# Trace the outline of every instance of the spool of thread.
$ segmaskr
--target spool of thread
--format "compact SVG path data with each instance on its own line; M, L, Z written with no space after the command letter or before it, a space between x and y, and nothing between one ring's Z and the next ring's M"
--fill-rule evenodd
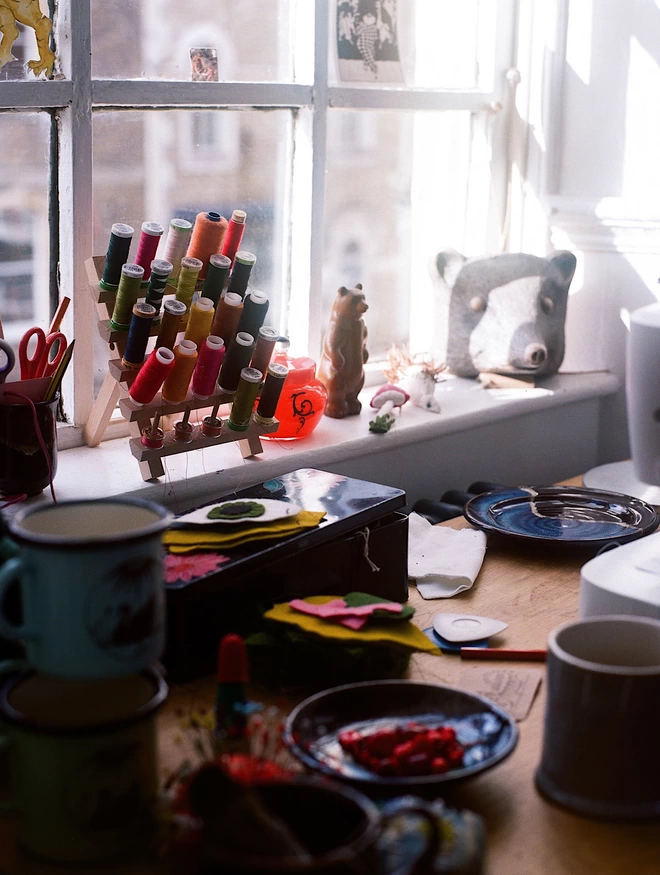
M164 259L172 264L172 270L171 275L172 279L176 279L179 274L181 260L185 255L189 246L193 227L192 223L182 218L173 218L170 223L164 251Z
M264 326L259 329L255 350L249 366L255 368L263 373L266 373L271 360L274 348L279 338L278 332L274 329L268 326Z
M193 304L190 313L187 327L185 333L185 339L193 341L198 348L211 332L211 328L214 318L213 302L209 299L205 297L200 297Z
M223 337L227 348L237 332L239 323L243 309L243 302L241 297L237 294L228 292L218 302L216 308L211 330L212 334Z
M222 338L210 334L203 343L199 351L199 355L192 379L192 390L194 395L199 398L207 398L216 392L216 382L225 354L225 346Z
M130 397L136 404L143 405L151 402L173 368L175 363L174 353L168 348L158 348L153 350L138 373L129 390Z
M151 273L151 263L155 258L157 249L164 230L163 226L158 223L152 222L143 222L141 229L141 233L135 262L144 268L143 286L147 284Z
M114 223L112 227L100 286L106 290L116 290L120 282L122 266L128 261L128 256L135 228L127 224L121 223Z
M274 363L269 366L265 381L261 391L261 395L258 407L254 414L254 418L257 423L261 425L267 425L273 422L275 414L285 381L289 371L284 364Z
M124 353L122 360L123 365L132 369L139 369L144 361L151 328L156 311L153 306L145 302L139 302L134 305Z
M186 312L186 306L181 302L174 299L168 299L163 306L163 313L159 332L156 343L156 348L163 347L173 350L176 343L177 335L181 327L181 320Z
M160 418L160 413L156 412L152 424L143 430L141 441L144 446L154 449L158 449L162 447L164 443L164 430L158 427L158 425Z
M245 228L246 216L246 211L235 209L232 213L224 239L221 253L230 258L232 265L241 242Z
M255 402L263 377L263 373L256 369L246 367L241 370L238 384L227 424L230 429L237 431L246 431L249 426Z
M144 274L144 268L138 264L127 263L122 266L120 279L115 300L115 304L110 322L111 330L127 330L130 325L134 305L137 301L140 293L141 282Z
M233 268L230 278L227 291L239 294L242 299L245 295L253 266L256 262L256 256L252 253L245 251L238 251L235 256Z
M221 253L223 241L228 227L228 221L218 213L213 211L199 213L196 217L187 253L187 257L193 257L201 260L203 264L200 273L200 280L205 278L211 255Z
M254 289L247 293L243 301L244 308L239 323L237 331L244 331L256 337L265 320L269 305L268 295L262 291Z
M201 295L211 299L215 308L220 299L231 265L231 259L224 255L218 254L213 254L210 259L205 280L202 288Z
M197 344L190 340L184 339L174 349L175 362L174 367L163 384L162 393L163 400L169 403L182 403L186 398L189 385L198 359Z
M182 320L183 325L187 324L187 319L191 306L197 280L202 267L202 261L195 257L184 256L181 261L180 270L175 298L186 305L186 312Z
M222 365L218 381L222 392L232 394L236 391L240 378L241 371L249 365L255 345L254 337L246 332L238 332L228 349Z
M154 322L159 322L161 317L160 314L163 296L168 279L174 266L168 261L161 259L155 259L151 264L151 273L146 294L146 302L152 305L156 311Z

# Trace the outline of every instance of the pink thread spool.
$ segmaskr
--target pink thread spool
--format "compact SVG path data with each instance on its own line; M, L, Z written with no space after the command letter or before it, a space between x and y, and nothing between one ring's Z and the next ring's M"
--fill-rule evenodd
M129 390L130 397L133 402L139 405L149 404L153 399L175 364L175 357L173 352L165 347L159 347L152 352L138 373Z
M151 274L151 263L155 258L159 243L164 230L161 224L153 222L144 222L141 227L141 233L135 262L144 268L144 275L142 281L142 286L147 285Z
M225 353L224 341L219 336L209 335L204 341L199 352L198 361L193 374L192 383L192 390L195 397L203 399L212 395L216 390L216 383Z

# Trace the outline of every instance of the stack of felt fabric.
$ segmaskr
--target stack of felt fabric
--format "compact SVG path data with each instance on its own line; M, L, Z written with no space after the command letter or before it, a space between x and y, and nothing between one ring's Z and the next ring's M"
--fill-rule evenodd
M241 546L254 541L284 538L318 526L325 515L323 511L307 511L287 502L265 499L225 501L226 502L205 507L179 517L174 524L164 535L163 542L170 553L185 553L210 550L222 551Z

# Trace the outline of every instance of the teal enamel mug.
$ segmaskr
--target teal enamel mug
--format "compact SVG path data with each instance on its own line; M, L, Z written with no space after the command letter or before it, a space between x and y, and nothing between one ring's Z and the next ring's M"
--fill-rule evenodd
M23 509L6 524L18 553L0 568L0 636L25 642L27 662L42 674L62 678L110 678L138 673L161 656L165 637L165 606L162 535L173 517L163 506L130 497L62 502ZM3 605L8 588L18 582L23 609L23 623L17 626L6 616Z
M30 673L9 676L0 690L0 742L9 761L10 799L0 805L17 813L17 841L25 850L44 859L67 863L89 863L119 857L148 844L154 833L158 786L157 737L155 715L167 696L167 686L159 672L149 670L137 675L107 680L63 680Z

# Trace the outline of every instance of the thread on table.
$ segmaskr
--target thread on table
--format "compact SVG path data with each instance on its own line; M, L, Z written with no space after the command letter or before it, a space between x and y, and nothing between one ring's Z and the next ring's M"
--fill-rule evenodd
M151 262L151 273L145 299L147 303L153 306L156 311L154 322L159 322L161 317L160 313L164 294L168 279L172 272L173 266L171 262L163 259L156 259Z
M151 272L151 263L155 259L158 246L164 230L163 226L155 222L144 222L141 227L141 234L136 255L135 262L144 268L144 275L142 284L146 285L149 279Z
M274 363L269 365L258 406L254 416L255 420L261 425L269 424L273 421L277 407L289 369L284 364Z
M0 510L4 509L14 504L18 503L27 499L28 497L26 493L21 493L14 495L4 495L0 494L0 499L3 503L0 506Z
M200 270L200 280L205 278L211 255L221 253L223 241L228 225L227 219L216 212L210 211L197 214L193 228L189 246L187 252L187 256L196 258L201 260L203 264Z
M134 305L132 318L129 329L124 353L122 359L122 365L138 370L143 364L153 322L156 312L155 307L145 302L139 302Z
M232 262L226 255L218 254L212 254L210 259L201 293L201 296L210 298L212 301L215 308L222 295Z
M198 360L193 374L192 383L192 390L194 395L199 398L207 398L216 392L216 383L225 355L225 346L221 337L211 335L204 340L199 352Z
M265 320L269 305L268 295L264 292L259 290L252 290L246 294L243 303L243 312L240 319L237 331L244 331L256 337Z
M6 391L5 395L17 397L22 399L28 403L31 409L36 436L45 458L48 472L51 495L54 503L57 503L53 480L53 471L51 459L38 419L37 411L33 400L23 393L12 391ZM13 501L8 503L15 503Z
M185 400L191 380L198 358L197 344L191 340L184 339L174 349L175 362L172 370L167 377L163 384L162 393L163 400L169 403L180 403Z
M266 373L272 357L274 348L279 338L279 334L275 329L268 326L264 326L259 329L255 350L249 366Z
M182 317L186 314L186 305L182 302L178 301L174 299L166 300L163 306L163 312L159 332L156 343L156 348L163 347L173 350L176 342L177 335L180 330Z
M380 567L375 564L371 559L369 555L369 545L370 531L368 527L365 527L364 530L360 530L356 533L363 538L364 542L363 551L363 555L369 566L372 572L380 572Z
M176 279L179 273L181 260L185 255L189 246L193 227L192 223L182 218L173 218L170 223L163 258L172 264L172 268L171 275L172 279Z
M244 332L238 332L228 349L221 368L218 380L221 391L230 394L235 392L239 382L241 371L249 365L255 345L254 336Z
M250 367L246 367L241 370L237 387L227 424L230 429L244 432L248 429L257 395L263 379L262 372Z
M153 350L138 373L129 390L130 399L139 404L149 404L155 396L176 363L174 353L168 348L162 347Z
M224 239L222 249L222 254L230 259L231 264L233 264L235 256L240 246L245 229L246 217L246 211L235 209L232 213Z
M204 297L200 297L193 304L189 316L188 324L185 333L185 339L193 341L199 349L204 339L211 333L211 328L214 318L213 302L209 299Z
M117 289L121 276L121 268L127 262L134 231L132 226L122 223L116 223L112 225L101 282L101 287L107 290L113 290Z
M144 274L144 268L140 265L128 263L122 266L120 282L117 290L113 312L110 323L111 329L118 330L128 329L131 321L133 307L139 298L142 278Z
M211 334L222 337L227 347L229 346L237 331L243 309L243 302L241 296L232 292L228 292L218 301L211 329Z
M230 276L227 291L239 294L242 299L247 291L248 284L252 270L256 262L256 256L250 252L241 250L236 253L232 272Z
M186 315L182 319L183 324L187 323L187 317L190 311L191 306L197 280L203 265L201 260L195 257L185 256L181 261L180 273L179 275L175 298L186 305L187 311Z

